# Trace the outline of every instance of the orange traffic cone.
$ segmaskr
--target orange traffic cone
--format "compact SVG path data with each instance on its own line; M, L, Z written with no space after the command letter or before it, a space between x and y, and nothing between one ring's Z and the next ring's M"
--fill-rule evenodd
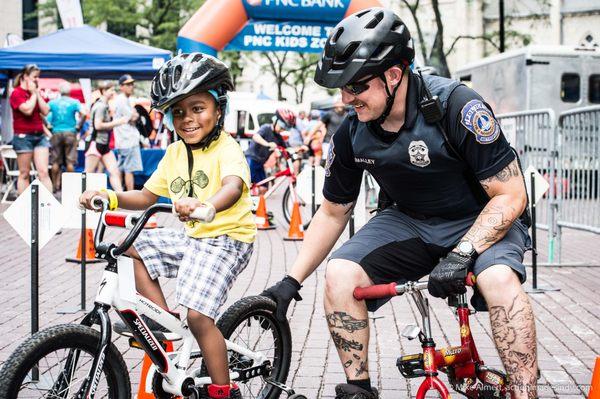
M264 198L264 195L260 195L259 202L258 206L256 211L255 218L256 225L258 230L269 230L274 229L277 227L270 225L266 207L266 202Z
M295 200L293 207L290 224L287 237L284 237L284 240L289 241L296 241L303 240L303 225L302 221L299 207L299 203Z
M597 357L596 360L591 383L588 399L600 399L600 357Z
M96 254L94 243L94 229L85 229L85 253L86 263L97 263L103 261L95 258ZM81 263L82 257L82 241L80 237L75 258L66 258L67 262L77 263Z
M149 369L152 364L152 362L146 353L143 359L140 381L137 396L138 399L155 399L154 393L146 391L146 381L148 374ZM173 345L171 341L164 341L164 348L166 352L173 352Z

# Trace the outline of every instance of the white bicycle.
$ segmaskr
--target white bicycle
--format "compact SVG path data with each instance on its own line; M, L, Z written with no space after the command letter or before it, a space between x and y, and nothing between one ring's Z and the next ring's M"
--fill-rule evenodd
M146 379L145 389L159 399L181 397L206 398L205 387L212 382L202 361L202 352L192 350L195 339L185 323L135 291L130 259L121 256L133 243L150 217L159 212L172 212L172 205L155 204L138 216L126 213L107 211L107 202L97 199L94 204L101 205L102 212L95 237L97 257L108 261L97 292L94 308L79 324L65 324L51 327L38 332L22 343L8 359L0 371L0 398L88 398L101 397L120 399L131 398L131 388L128 369L117 347L111 342L112 328L108 313L113 307L133 335L129 342L131 346L143 349L153 363ZM288 322L280 323L275 317L276 304L270 299L259 295L240 299L224 312L217 325L225 338L229 356L230 379L238 384L244 398L277 399L282 391L288 393L288 399L307 399L285 385L291 359L291 336ZM132 229L121 244L102 242L106 226L128 227ZM168 334L150 331L141 314L169 329ZM182 341L176 352L165 352L165 341ZM207 221L206 208L199 208L190 216L200 221Z

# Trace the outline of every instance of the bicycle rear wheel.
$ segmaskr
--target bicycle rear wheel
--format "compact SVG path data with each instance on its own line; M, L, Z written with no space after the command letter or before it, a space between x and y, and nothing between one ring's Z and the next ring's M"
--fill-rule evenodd
M38 332L22 343L8 359L0 371L0 398L38 398L42 397L57 398L73 397L80 389L88 376L100 338L99 332L83 325L65 324L48 328ZM128 371L122 357L112 342L107 351L95 398L128 399L132 397ZM36 381L32 380L32 370L37 363L39 377ZM70 352L77 354L73 363L67 365Z
M218 320L217 325L225 338L248 349L265 354L270 362L272 368L268 378L280 383L285 383L288 375L291 359L291 350L292 346L290 329L287 322L283 324L277 321L274 314L276 307L275 302L268 298L261 296L253 296L240 299L226 310L222 317ZM238 381L243 399L275 399L280 396L281 390L267 383L264 376L257 376L244 381ZM229 369L245 369L260 366L249 359L237 353L229 351ZM203 365L203 375L206 375L206 369Z
M283 214L285 219L288 224L290 223L293 209L293 197L291 193L289 185L285 190L282 201ZM308 227L312 218L312 206L310 202L306 202L298 197L299 203L300 214L302 221L305 231Z

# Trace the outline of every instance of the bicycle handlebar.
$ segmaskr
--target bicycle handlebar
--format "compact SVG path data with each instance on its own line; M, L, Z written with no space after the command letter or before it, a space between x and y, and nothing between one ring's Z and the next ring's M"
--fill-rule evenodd
M411 282L413 281L398 285L396 283L382 284L375 285L368 287L358 287L353 290L353 295L356 300L389 298L409 292L423 290L427 288L427 282ZM475 276L472 272L468 272L466 280L466 285L473 286L477 280Z
M174 211L173 205L167 204L155 204L149 207L140 215L122 212L108 211L108 201L99 197L92 198L92 204L101 209L101 214L100 218L94 239L94 243L97 249L103 238L104 233L107 226L131 228L131 230L121 244L112 249L112 255L116 257L123 254L133 243L140 233L151 216L159 212L170 213ZM213 207L198 207L190 214L189 219L204 222L211 222L215 216L215 211Z

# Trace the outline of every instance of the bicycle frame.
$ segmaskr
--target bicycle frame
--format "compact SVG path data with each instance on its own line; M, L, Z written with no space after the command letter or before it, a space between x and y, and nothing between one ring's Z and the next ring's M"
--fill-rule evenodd
M271 195L285 182L287 182L293 195L293 200L297 202L298 198L294 187L296 180L296 176L293 170L293 155L295 155L283 147L278 147L279 150L285 158L287 167L283 170L277 172L273 175L266 178L252 185L253 188L264 186L275 180L275 182L271 188L263 195L266 200Z
M363 288L355 290L355 299L373 299L393 296L404 293L410 294L422 318L422 330L416 335L407 337L412 340L418 336L421 342L423 351L421 354L403 356L398 359L397 365L403 375L408 378L417 377L426 377L419 387L416 395L416 399L424 399L428 391L437 391L443 399L451 398L447 387L438 377L438 370L448 374L454 389L468 397L477 398L479 393L477 384L477 380L497 387L504 395L506 391L505 378L500 372L487 368L479 355L471 332L469 318L471 311L468 307L466 294L454 296L457 317L458 317L461 345L437 349L431 333L431 325L428 301L420 291L427 288L427 282L410 282L400 285L394 283ZM459 380L465 380L465 387L458 387L455 383ZM412 326L408 326L406 330L410 330Z
M139 233L150 216L160 210L170 209L170 205L153 205L135 223L125 242L118 247L100 242L105 227L104 223L106 210L102 212L95 240L97 250L101 258L107 259L108 263L103 274L96 296L94 309L86 315L81 324L91 327L95 323L100 325L101 338L89 374L83 397L92 399L98 385L107 349L111 341L112 329L108 313L112 306L132 333L135 339L153 363L146 380L146 389L150 392L154 373L159 372L163 377L163 390L178 396L190 396L195 386L212 383L210 377L198 377L200 366L186 373L192 354L192 349L195 339L186 324L148 299L135 292L127 292L130 288L123 279L131 279L133 275L126 276L121 272L127 265L119 260L121 255ZM243 374L238 372L230 372L231 381L269 372L269 362L264 354L253 351L225 339L227 349L236 352L253 360L258 366L243 370ZM142 314L167 328L182 339L181 350L174 352L166 353L160 342L141 318ZM65 363L69 366L77 362L78 354L71 351ZM64 378L69 378L68 373L63 372Z

